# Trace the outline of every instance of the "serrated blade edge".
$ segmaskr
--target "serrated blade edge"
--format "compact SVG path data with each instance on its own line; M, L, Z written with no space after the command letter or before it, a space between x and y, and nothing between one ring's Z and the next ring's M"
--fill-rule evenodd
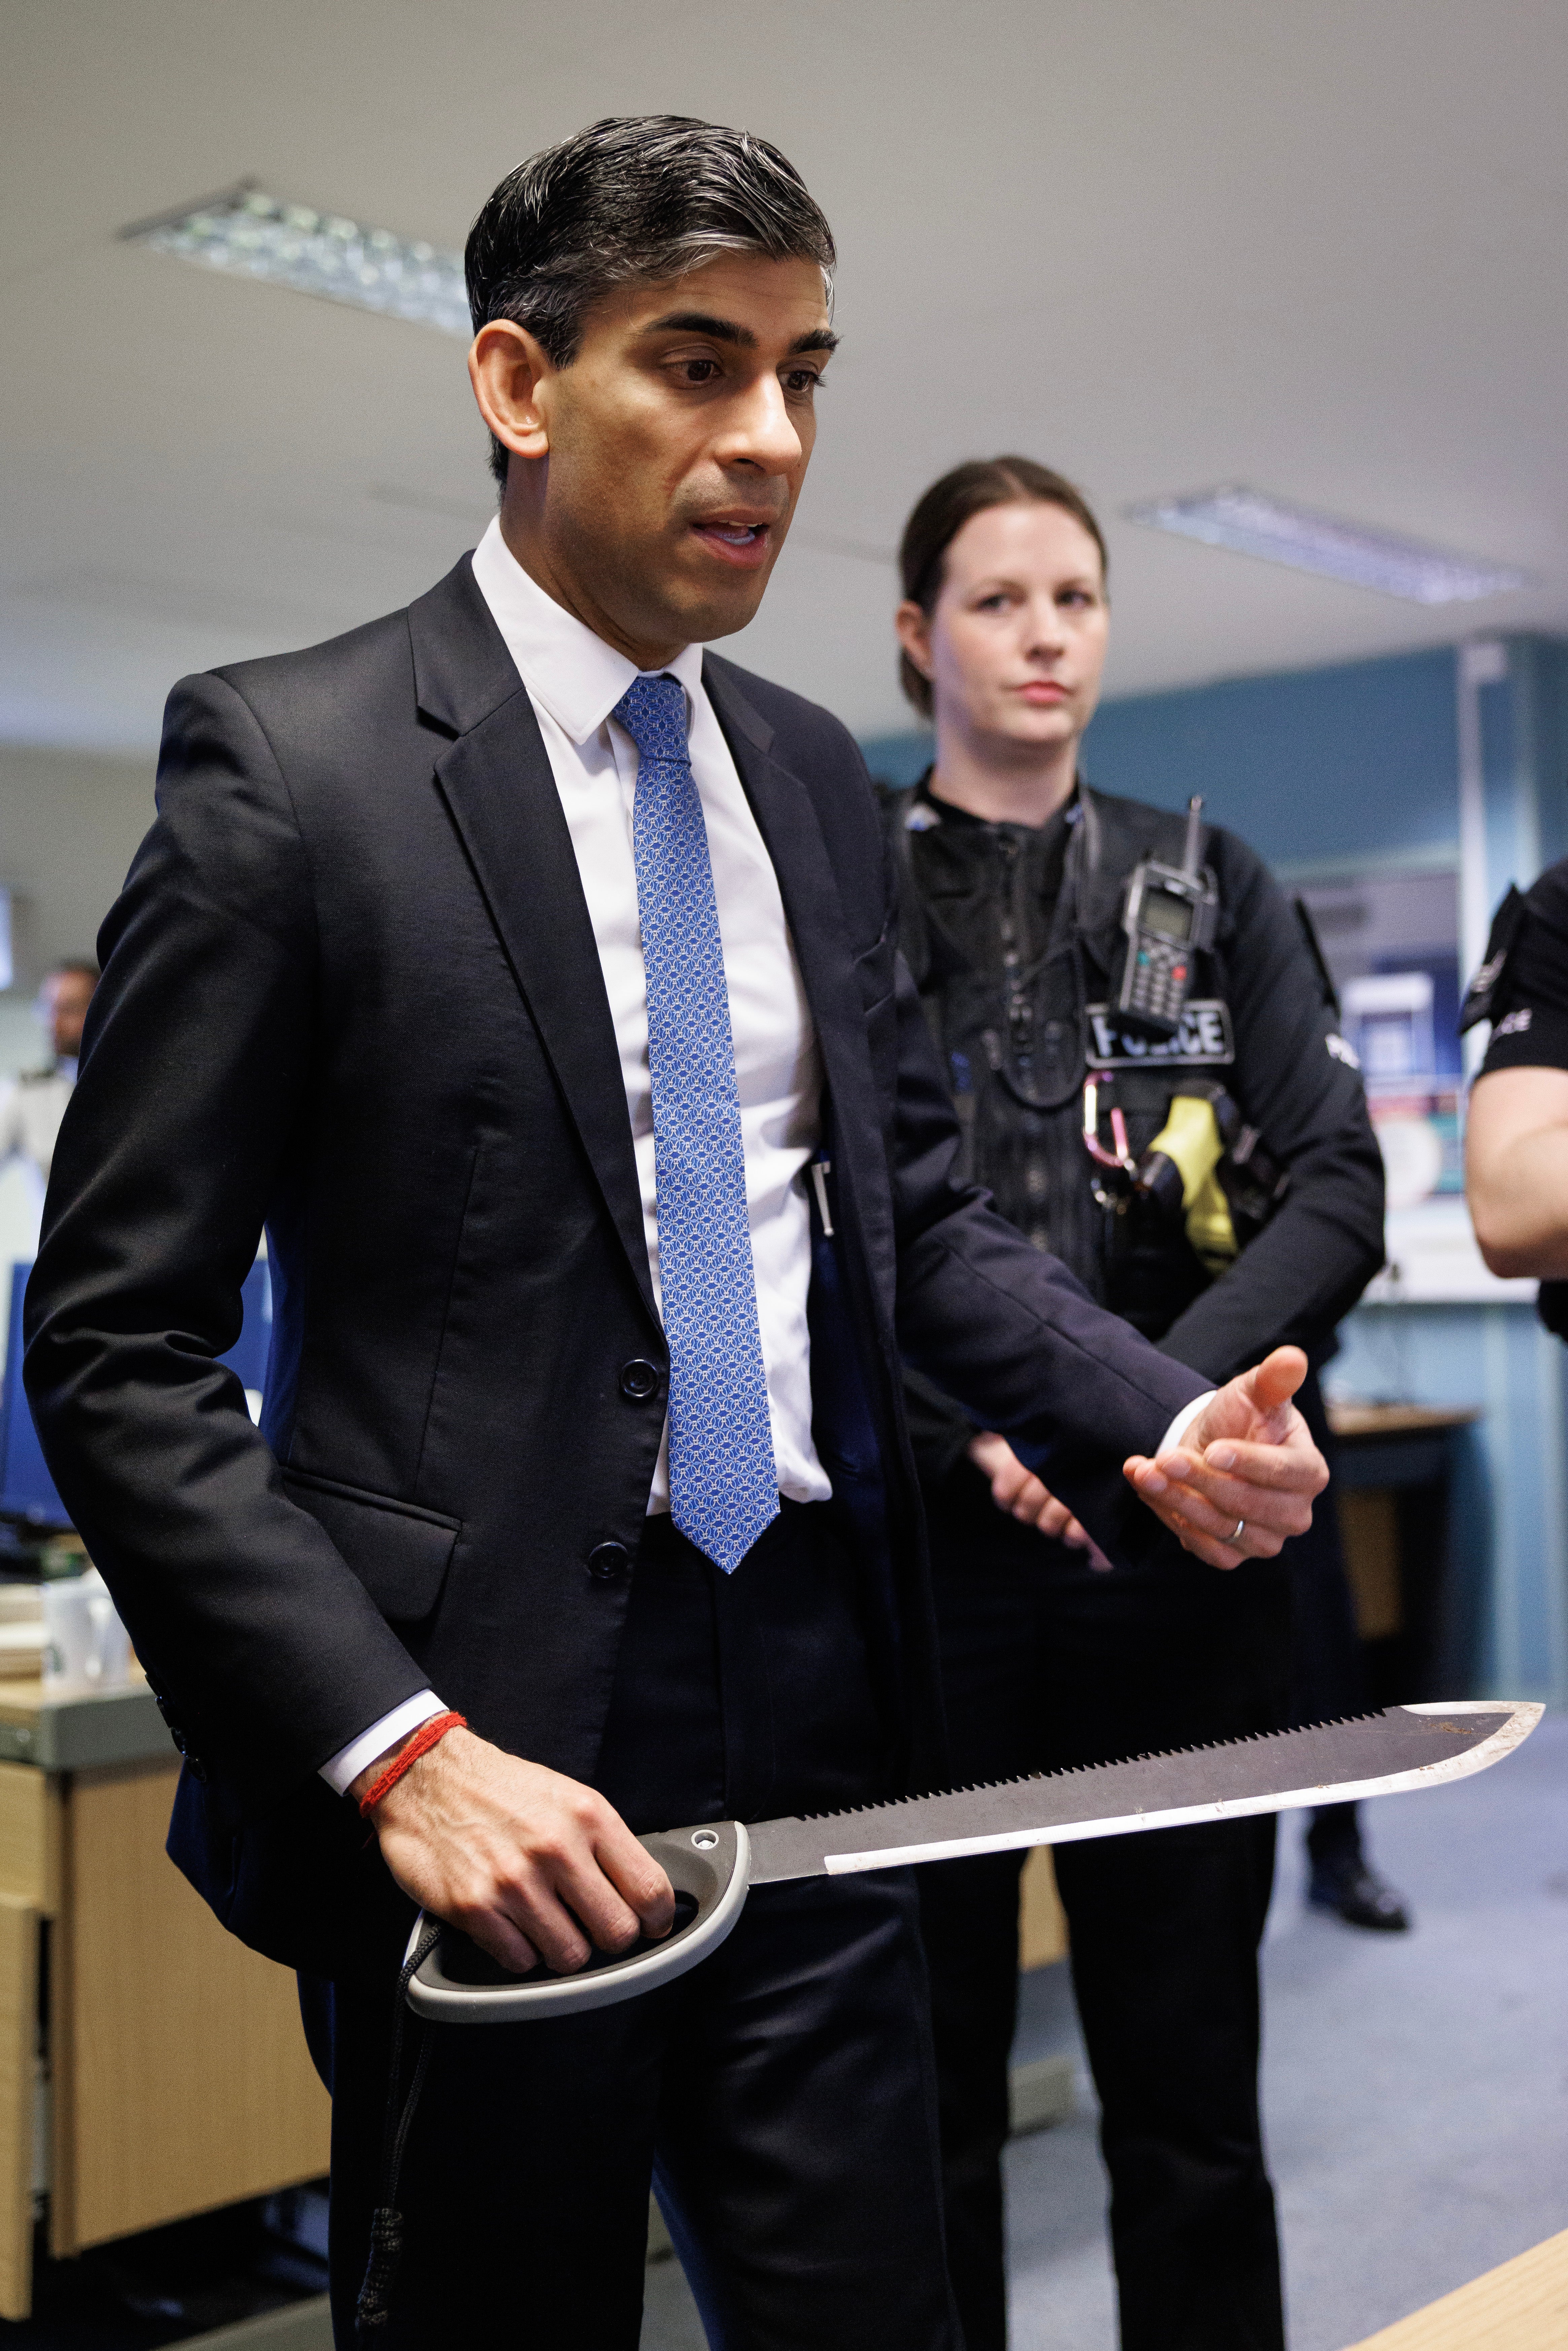
M1543 1708L1531 1701L1469 1700L1403 1706L1348 1720L886 1802L839 1813L766 1822L752 1826L752 1885L857 1872L1242 1817L1424 1789L1487 1769L1514 1749L1534 1728Z

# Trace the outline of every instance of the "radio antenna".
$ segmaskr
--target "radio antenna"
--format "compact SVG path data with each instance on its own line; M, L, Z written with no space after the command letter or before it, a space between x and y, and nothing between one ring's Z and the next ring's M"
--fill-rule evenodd
M1204 802L1201 796L1193 796L1188 803L1182 870L1185 874L1197 877L1199 872L1198 856L1199 851L1201 815Z

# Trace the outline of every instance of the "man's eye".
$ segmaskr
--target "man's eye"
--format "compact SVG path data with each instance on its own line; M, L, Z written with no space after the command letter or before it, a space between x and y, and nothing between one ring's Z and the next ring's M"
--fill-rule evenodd
M821 383L820 371L809 368L789 371L784 379L787 389L794 394L811 393Z
M718 363L713 358L698 357L677 363L684 380L692 384L706 383L718 372Z

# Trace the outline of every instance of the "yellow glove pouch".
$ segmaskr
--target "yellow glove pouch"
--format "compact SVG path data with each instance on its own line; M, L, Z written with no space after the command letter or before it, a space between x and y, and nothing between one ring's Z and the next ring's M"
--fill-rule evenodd
M1171 1100L1166 1123L1149 1148L1168 1157L1182 1176L1186 1233L1194 1249L1210 1274L1218 1275L1236 1258L1238 1248L1228 1205L1215 1172L1224 1148L1212 1102L1207 1097L1177 1095Z

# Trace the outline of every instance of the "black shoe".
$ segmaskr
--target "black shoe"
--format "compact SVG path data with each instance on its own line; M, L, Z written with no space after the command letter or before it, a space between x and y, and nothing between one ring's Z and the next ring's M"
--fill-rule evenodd
M1336 1863L1313 1866L1307 1896L1312 1907L1334 1913L1348 1925L1377 1931L1396 1933L1408 1931L1412 1922L1404 1902L1385 1881L1359 1855Z

